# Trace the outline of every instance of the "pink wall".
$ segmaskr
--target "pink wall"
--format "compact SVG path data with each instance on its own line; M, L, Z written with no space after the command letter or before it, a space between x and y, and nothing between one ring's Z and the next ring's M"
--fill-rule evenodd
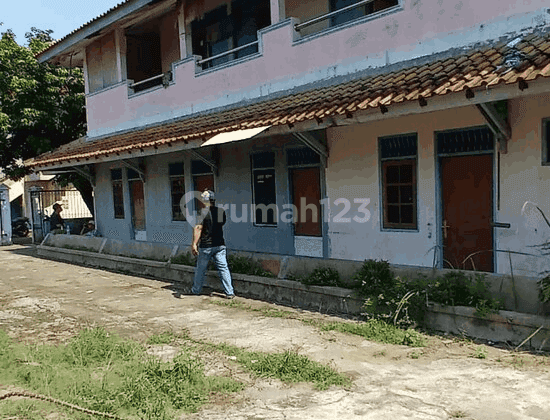
M520 1L510 0L493 0L489 1L465 0L459 2L448 0L405 0L401 11L345 29L336 30L293 45L293 39L299 39L290 23L274 30L269 30L262 35L263 51L262 56L228 67L196 75L193 61L185 62L177 66L174 75L175 83L166 89L162 88L128 98L126 85L98 93L87 98L88 114L88 129L92 137L98 135L185 115L195 111L225 105L280 90L287 90L297 85L329 77L338 70L340 74L371 66L384 65L387 56L392 63L472 42L472 36L482 36L496 38L512 28L510 16L536 11L547 5L547 0ZM482 22L486 22L484 30L468 28ZM501 25L495 24L491 25L490 21L501 21ZM483 31L491 33L479 35Z

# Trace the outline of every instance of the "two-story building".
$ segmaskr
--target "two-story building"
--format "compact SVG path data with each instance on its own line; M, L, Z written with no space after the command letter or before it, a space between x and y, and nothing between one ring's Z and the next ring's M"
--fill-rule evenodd
M38 55L39 61L84 68L88 130L87 136L35 160L34 168L52 173L73 170L88 174L94 184L97 225L105 237L131 241L191 244L193 192L212 188L229 215L225 229L228 249L351 260L384 259L396 264L465 268L508 274L512 258L514 273L534 275L548 267L532 246L549 238L550 232L541 212L550 214L550 9L546 1L476 0L316 0L300 2L289 0L202 0L127 0L57 41Z

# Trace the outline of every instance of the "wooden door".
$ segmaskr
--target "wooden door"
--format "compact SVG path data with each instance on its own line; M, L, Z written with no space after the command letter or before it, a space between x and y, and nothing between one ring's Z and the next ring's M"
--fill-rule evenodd
M208 189L209 190L214 192L214 176L210 174L205 175L198 175L193 177L194 190L201 193ZM196 212L199 212L203 207L201 203L198 199L194 199L194 208Z
M466 156L446 157L441 159L442 192L443 206L443 223L442 228L444 267L493 272L493 230L491 225L493 210L492 190L493 180L493 158L491 154Z
M321 195L320 190L320 171L318 167L311 168L291 169L292 195L293 203L297 210L295 226L295 236L322 236L321 223L322 218L320 204ZM313 208L317 209L314 212Z
M131 199L132 223L135 231L146 231L146 219L144 193L143 182L140 180L132 180L129 182Z

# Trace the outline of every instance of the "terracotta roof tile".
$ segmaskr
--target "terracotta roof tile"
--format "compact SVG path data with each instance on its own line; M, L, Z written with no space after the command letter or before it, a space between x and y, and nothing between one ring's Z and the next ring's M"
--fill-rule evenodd
M516 51L504 45L480 47L456 56L372 76L367 76L339 84L310 90L235 108L207 114L194 115L177 122L112 136L94 141L79 139L52 152L37 157L31 165L41 167L69 160L97 158L104 155L117 154L122 156L137 150L167 144L204 139L221 132L268 125L279 125L340 115L355 111L417 100L421 97L428 98L433 95L442 95L480 87L515 83L521 80L531 81L541 77L550 77L550 33L536 33L526 37L516 48L523 53L521 65L512 68L506 66L505 54Z

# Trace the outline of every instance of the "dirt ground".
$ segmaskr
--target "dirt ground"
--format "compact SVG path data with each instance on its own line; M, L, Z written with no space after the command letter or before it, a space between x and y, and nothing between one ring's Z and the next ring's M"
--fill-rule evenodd
M314 360L331 365L354 380L351 389L333 388L319 392L307 384L287 385L275 380L254 379L240 372L230 372L249 385L244 392L225 400L214 402L195 414L186 415L181 418L206 420L231 419L253 420L266 419L306 420L331 419L471 419L550 420L550 360L548 356L519 352L462 339L432 336L428 347L416 348L374 343L357 336L333 332L323 332L300 319L342 319L237 297L235 301L254 308L269 307L292 311L294 316L287 318L266 317L257 311L217 304L225 301L218 297L181 295L168 283L37 258L32 245L15 245L0 248L0 327L14 337L29 341L64 342L82 327L101 326L139 340L166 331L188 331L192 338L217 343L223 342L251 350L268 351L296 350ZM204 354L207 370L222 372L232 369L223 355ZM481 347L488 355L483 359L472 357ZM156 350L167 356L177 349L165 347ZM8 388L0 384L0 394Z

